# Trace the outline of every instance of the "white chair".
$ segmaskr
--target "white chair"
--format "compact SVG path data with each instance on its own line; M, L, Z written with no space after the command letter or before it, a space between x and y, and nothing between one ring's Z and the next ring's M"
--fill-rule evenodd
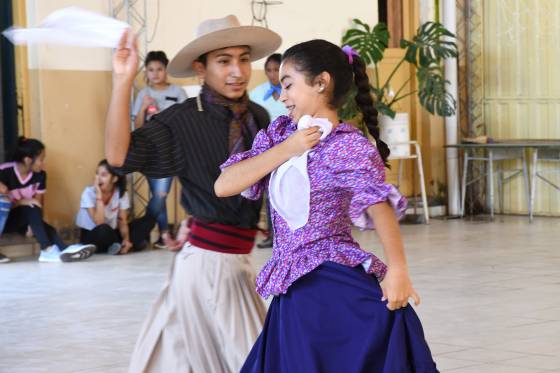
M426 190L425 184L423 167L422 160L421 150L420 146L417 141L409 141L405 142L393 143L387 144L391 146L407 145L411 146L415 150L408 155L401 155L389 156L388 160L394 160L398 161L398 166L397 187L400 186L401 181L402 177L404 160L415 160L418 168L420 186L424 217L425 217L425 224L428 224L430 218L429 213L429 209Z

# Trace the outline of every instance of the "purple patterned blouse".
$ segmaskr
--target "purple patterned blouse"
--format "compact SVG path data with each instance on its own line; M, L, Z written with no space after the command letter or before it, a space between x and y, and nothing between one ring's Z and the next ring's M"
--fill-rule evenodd
M351 225L353 224L363 229L374 229L373 222L365 211L369 206L388 200L396 211L398 217L402 217L406 208L407 202L394 186L385 183L385 169L381 158L377 150L361 132L350 124L341 123L309 153L308 160L308 171L311 189L309 219L304 227L291 231L286 222L276 211L272 210L272 221L274 229L274 243L272 257L263 268L257 278L257 292L264 297L286 293L291 284L326 261L330 261L353 267L363 265L380 280L384 277L387 269L385 264L374 255L361 249L351 236ZM267 130L262 130L257 134L251 150L233 155L220 167L223 169L231 165L262 153L283 141L297 130L297 125L288 116L281 116L271 123ZM245 198L257 200L268 185L269 175L242 193Z

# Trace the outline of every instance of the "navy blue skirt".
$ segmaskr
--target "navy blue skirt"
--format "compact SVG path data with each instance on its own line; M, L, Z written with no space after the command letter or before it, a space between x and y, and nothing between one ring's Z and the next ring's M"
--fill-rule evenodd
M274 297L268 312L264 327L241 370L242 373L315 373L342 373L431 373L438 372L425 338L419 318L411 306L390 312L382 300L382 291L376 278L366 273L361 266L353 268L330 262L326 262L313 271L299 279L291 286L286 294Z

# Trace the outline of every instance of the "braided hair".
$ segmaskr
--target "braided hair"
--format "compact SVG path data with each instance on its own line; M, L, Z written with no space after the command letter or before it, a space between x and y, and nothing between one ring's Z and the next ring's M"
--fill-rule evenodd
M369 132L376 142L376 146L381 157L386 166L388 166L387 159L390 153L389 147L380 138L376 109L370 91L370 86L365 64L359 56L353 56L351 65L347 55L339 46L324 40L316 39L295 45L287 50L282 57L282 62L292 62L296 70L303 73L306 77L308 84L312 84L316 77L325 71L330 75L333 82L332 92L328 105L333 109L337 109L342 106L351 90L353 84L357 87L357 93L355 99Z
M375 139L377 148L386 166L388 165L387 159L390 154L390 150L387 144L380 139L380 133L378 123L378 113L374 106L374 102L370 93L370 85L368 76L367 76L365 64L359 56L354 56L352 65L354 73L354 83L357 88L357 93L355 97L355 101L359 109L362 113L362 117L368 129L368 131L373 137Z

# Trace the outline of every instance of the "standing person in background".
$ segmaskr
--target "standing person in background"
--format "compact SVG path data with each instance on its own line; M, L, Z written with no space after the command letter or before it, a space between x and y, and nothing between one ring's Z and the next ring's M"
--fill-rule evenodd
M279 77L279 72L282 56L278 52L269 56L265 63L265 71L268 81L254 88L250 93L250 99L262 106L267 110L271 118L271 123L280 116L289 114L285 106L280 100L281 88ZM260 248L272 248L274 237L273 225L271 220L270 205L267 197L267 223L269 232L269 236L256 246Z
M187 96L184 90L179 86L168 83L167 78L167 71L168 59L166 55L163 51L150 51L146 57L144 63L147 86L141 90L136 98L132 112L132 117L136 128L141 128L147 120L153 115L163 111L171 106L175 104L181 103L186 100ZM160 236L155 246L159 248L166 248L173 245L173 238L169 230L167 212L166 200L172 184L173 177L163 178L151 178L147 178L151 193L151 198L147 207L147 213L155 218L158 225Z
M265 73L268 81L256 87L250 92L249 96L252 101L264 107L270 115L272 122L282 115L287 115L288 112L285 106L280 100L281 86L279 78L279 72L282 55L276 52L268 57L265 63Z

